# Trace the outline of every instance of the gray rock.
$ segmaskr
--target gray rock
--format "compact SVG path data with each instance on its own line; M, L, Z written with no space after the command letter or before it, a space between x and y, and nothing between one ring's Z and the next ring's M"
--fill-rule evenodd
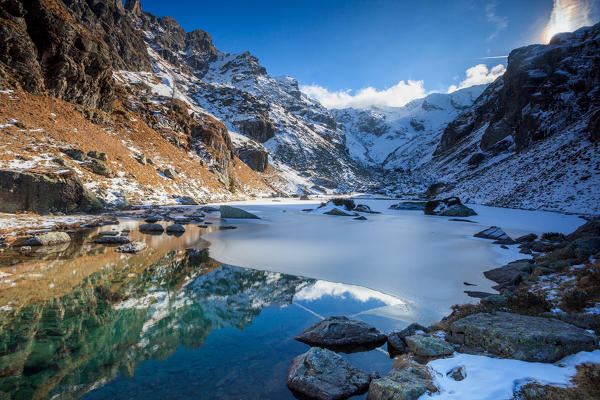
M85 164L86 168L87 168L96 174L102 176L113 179L114 175L110 167L104 162L94 158L90 158Z
M536 234L532 233L518 237L515 241L517 243L527 243L532 242L536 240L538 236Z
M416 400L428 391L435 391L436 389L433 384L433 380L426 366L416 364L407 360L400 360L395 364L393 369L383 378L371 380L367 396L367 400Z
M294 392L312 399L326 400L343 399L366 392L371 379L369 375L353 366L341 356L327 349L313 348L293 360L287 376L287 386Z
M337 351L352 352L375 348L380 346L386 342L386 336L375 328L359 320L351 320L342 316L334 316L326 318L312 325L307 328L299 335L295 339L311 346L317 346L332 349Z
M253 214L241 209L234 207L224 205L220 207L221 218L244 219L259 219L259 217Z
M197 205L198 203L195 199L189 196L183 196L177 199L178 203L182 205Z
M148 224L143 224L139 226L139 230L142 232L148 232L161 233L165 230L164 229L161 224L151 223L146 223Z
M107 155L104 153L96 151L89 151L87 154L88 157L94 158L104 162L108 161Z
M173 169L170 168L166 168L162 170L162 172L164 175L166 177L170 179L174 180L177 178L177 174L176 173Z
M172 224L174 225L170 225L166 228L166 232L169 233L184 233L185 231L185 227L179 224Z
M99 234L97 235L104 236L116 236L120 233L117 231L102 231L97 233Z
M493 288L497 290L511 286L515 286L520 283L522 274L524 272L530 273L532 266L528 261L515 261L501 267L483 272L485 277L497 283Z
M351 214L346 212L336 207L331 210L324 213L324 214L328 215L339 216L355 216L357 215L353 213Z
M141 241L135 241L137 242L133 242L117 247L116 251L124 253L138 253L146 249L147 247L146 243Z
M69 148L65 149L60 150L72 159L78 161L83 161L87 158L85 153L82 151L76 148Z
M128 237L124 236L103 236L94 240L95 243L100 244L126 244L131 242L131 241Z
M144 219L144 221L148 223L155 223L161 220L161 218L156 216L150 216Z
M464 352L472 352L485 351L501 357L533 362L554 362L568 355L582 351L591 351L596 348L598 340L595 335L573 325L554 319L528 316L503 312L474 314L458 320L451 324L451 333L448 339L462 346Z
M439 213L440 216L457 217L465 217L477 215L475 211L470 208L466 206L461 204L457 204L449 207Z
M482 302L485 303L497 306L501 306L505 305L508 301L508 298L503 295L493 294L486 297L482 298Z
M72 171L58 174L45 174L7 170L0 170L0 212L30 211L40 214L44 214L60 212L69 213L78 211L87 212L99 212L103 206L96 196L83 185Z
M215 207L209 206L204 206L200 208L200 212L201 211L209 213L215 212L219 211L219 209Z
M482 231L475 234L474 237L494 240L497 244L515 244L515 241L508 236L501 228L496 226L491 227L486 229Z
M47 233L36 235L28 239L24 242L24 246L46 246L60 244L70 242L71 240L70 236L64 232L47 232Z
M465 379L467 375L466 370L464 366L457 366L453 368L445 374L456 381L461 381Z
M393 358L398 355L406 353L408 349L407 345L405 341L405 337L413 335L420 331L425 332L427 331L427 328L421 325L416 323L412 323L407 327L399 331L394 331L389 334L387 338L387 342L388 352L391 358Z
M412 201L404 201L406 202L401 202L390 206L389 209L396 210L424 210L426 202Z
M429 357L438 357L453 354L454 350L452 345L439 337L422 335L414 335L405 337L405 341L407 344L409 350L418 356Z

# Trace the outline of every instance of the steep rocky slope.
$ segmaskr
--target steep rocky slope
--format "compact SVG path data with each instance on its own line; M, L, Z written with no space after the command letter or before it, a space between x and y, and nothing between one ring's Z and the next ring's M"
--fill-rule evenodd
M199 201L241 198L276 193L268 181L281 181L272 169L263 168L261 177L245 165L237 156L225 125L204 110L173 97L170 91L150 100L146 95L147 89L141 81L129 86L115 71L124 70L147 77L152 85L160 82L152 56L132 16L140 2L128 2L133 11L128 11L119 0L50 0L28 1L11 0L0 3L0 130L4 152L0 158L0 168L38 174L34 182L43 182L53 176L67 174L85 185L107 204L150 203L171 203L183 196L190 196ZM203 34L191 33L188 48L210 53ZM31 187L16 196L25 199L41 189ZM5 212L19 206L6 203L1 207Z
M402 107L374 107L366 110L354 109L334 109L332 112L338 123L345 132L347 137L346 144L352 157L368 165L379 166L385 169L411 169L425 158L430 156L439 141L443 129L460 113L472 105L475 100L485 89L485 85L479 85L463 89L449 94L435 93L421 99L414 100Z
M510 207L537 208L590 213L600 213L600 157L599 153L600 119L600 24L571 33L559 34L547 45L532 45L514 50L510 53L506 73L487 88L471 108L459 116L446 127L432 159L418 167L416 179L426 183L443 182L445 194L454 194L473 202Z
M370 182L368 171L347 155L345 144L345 135L338 127L331 113L317 102L309 98L299 90L297 81L289 77L272 78L250 53L228 54L216 49L207 33L199 30L185 32L171 17L158 18L148 13L136 11L133 15L135 22L148 44L155 75L161 77L161 82L152 86L152 94L179 98L197 110L206 110L224 122L228 130L239 133L269 150L269 162L281 171L285 181L278 187L285 192L299 192L332 190L343 191L359 188ZM137 83L141 77L128 71L120 71L129 84ZM258 149L254 144L245 148L246 155L250 148ZM127 5L133 10L135 1ZM251 158L261 156L254 153Z

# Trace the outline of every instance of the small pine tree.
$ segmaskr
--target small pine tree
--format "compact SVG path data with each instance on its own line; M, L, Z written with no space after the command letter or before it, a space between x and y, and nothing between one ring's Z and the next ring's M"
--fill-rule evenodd
M229 190L231 193L235 193L235 182L233 178L230 178L229 181Z

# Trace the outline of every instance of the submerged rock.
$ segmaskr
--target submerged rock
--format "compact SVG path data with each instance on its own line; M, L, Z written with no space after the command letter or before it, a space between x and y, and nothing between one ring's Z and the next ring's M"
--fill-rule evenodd
M411 201L407 201L405 202L401 202L390 206L389 209L396 210L424 210L426 202Z
M159 224L153 223L146 223L148 224L143 224L139 226L139 230L142 232L162 233L164 230L163 226Z
M404 338L410 351L418 356L429 357L437 357L454 354L454 349L452 345L439 337L422 335L412 335Z
M598 341L595 335L573 325L555 319L529 316L504 312L474 314L455 321L451 326L451 333L448 339L455 343L460 344L465 352L474 352L484 351L505 358L510 358L532 362L553 362L580 351L591 351L596 348Z
M144 219L144 221L148 223L155 223L161 220L162 219L156 216L150 216Z
M199 209L199 210L205 212L210 213L219 211L219 209L215 207L209 206L204 206Z
M120 246L116 249L116 251L126 253L138 253L146 249L147 247L146 243L141 241L137 241Z
M407 327L399 331L394 331L389 334L387 338L387 342L388 352L391 358L396 356L407 352L408 348L406 343L404 339L408 336L414 335L418 332L426 332L427 328L421 325L416 323L412 323Z
M124 236L103 236L94 240L95 243L100 244L126 244L131 242L131 241L128 237Z
M363 216L357 216L359 217L355 217L354 220L359 220L363 221L368 219L367 218Z
M437 390L433 384L433 379L425 365L419 365L408 360L399 360L394 365L393 369L383 378L372 380L369 386L367 400L416 400L428 391L435 391Z
M474 237L495 240L495 243L502 244L511 244L509 245L515 244L515 241L508 236L501 228L496 226L491 227L486 229L482 231L475 234Z
M311 399L329 400L340 399L346 399L352 396L364 393L368 389L371 378L368 374L354 367L343 357L327 349L311 348L310 350L294 359L288 372L287 385L289 389Z
M120 233L117 231L102 231L97 233L99 234L97 235L104 236L116 236Z
M380 346L386 342L386 336L375 328L359 320L351 320L342 316L332 316L308 327L299 335L294 339L312 346L318 346L346 352L360 351L368 349L372 349Z
M227 206L220 206L221 218L244 219L259 219L259 217L253 214L241 209L235 207Z
M60 244L72 241L70 237L66 232L47 232L47 233L36 235L28 239L24 242L24 246L46 246Z

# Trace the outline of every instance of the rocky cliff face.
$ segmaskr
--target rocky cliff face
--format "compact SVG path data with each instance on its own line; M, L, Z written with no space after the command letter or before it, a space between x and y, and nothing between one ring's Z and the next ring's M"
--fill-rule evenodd
M319 104L301 93L295 80L289 77L275 78L268 75L266 69L248 52L234 55L221 52L215 48L208 34L202 31L185 32L173 19L167 17L159 18L144 12L134 18L135 22L143 32L143 36L152 50L150 54L156 72L160 71L172 85L166 85L190 106L207 111L224 122L229 131L237 132L263 145L269 152L272 164L277 168L285 170L284 176L288 183L279 189L286 192L301 192L313 190L347 190L363 185L369 181L368 171L348 156L345 146L345 135L337 126L331 113ZM259 171L264 168L264 161L253 157L254 166ZM248 160L248 149L236 148ZM160 94L160 88L154 87L153 94Z
M598 120L600 113L600 24L573 32L556 35L548 45L533 45L514 50L510 54L506 73L487 88L472 107L452 121L444 131L433 158L418 171L423 181L431 183L441 181L447 183L447 192L465 197L474 202L511 207L540 208L579 212L598 213L600 209L596 200L600 195L598 176L600 169L600 158L598 154Z
M69 14L64 4L56 0L43 0L27 1L11 0L0 3L0 73L5 86L12 82L16 82L26 90L35 93L47 92L56 97L81 104L88 107L108 110L112 108L113 93L111 71L112 59L110 50L106 44L92 35Z

